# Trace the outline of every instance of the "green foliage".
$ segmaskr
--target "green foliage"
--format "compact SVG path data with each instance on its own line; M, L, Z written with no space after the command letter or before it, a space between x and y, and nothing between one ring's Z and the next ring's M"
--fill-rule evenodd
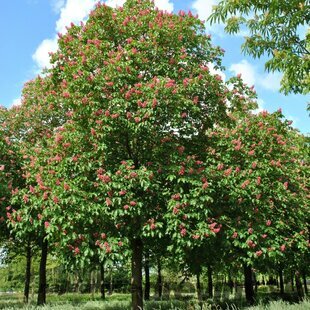
M309 84L310 86L310 35L309 28L305 34L300 33L302 27L306 27L310 17L310 10L309 1L292 0L288 1L225 0L218 3L209 19L211 23L218 22L222 22L226 24L225 30L227 33L234 34L245 28L249 32L249 36L246 36L242 48L243 52L254 57L268 56L269 60L266 62L265 67L268 71L279 71L283 72L283 77L281 83L281 90L286 94L290 92L306 94L310 91Z

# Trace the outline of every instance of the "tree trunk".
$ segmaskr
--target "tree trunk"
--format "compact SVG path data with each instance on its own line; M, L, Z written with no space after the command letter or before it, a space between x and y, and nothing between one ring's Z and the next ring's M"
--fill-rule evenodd
M258 288L258 283L257 278L255 273L253 273L254 284L255 290L255 294L257 294Z
M295 278L296 288L298 296L299 299L302 300L304 296L303 291L302 284L300 278L300 274L297 270L295 273Z
M110 278L109 281L109 289L108 294L111 295L113 294L113 266L111 263L109 270L109 274Z
M201 287L200 278L200 274L198 271L196 275L197 287L197 296L200 307L202 310L202 298Z
M254 304L254 294L252 276L252 270L251 266L245 265L244 266L244 282L246 299L249 304L252 305Z
M294 287L294 276L292 271L291 273L290 279L291 281L291 288L294 293L295 288Z
M32 242L28 241L26 249L26 268L25 277L24 296L24 303L28 303L29 299L30 286L31 274L31 264L32 254L31 247L31 243Z
M307 280L306 273L304 272L303 271L302 276L304 287L305 296L306 295L308 295Z
M150 252L146 251L145 258L144 271L145 269L145 282L144 295L144 299L146 300L150 300L150 274L149 257L149 253Z
M156 285L158 297L161 298L162 298L163 285L162 281L161 268L161 263L160 258L158 258L157 265L157 281Z
M46 302L46 266L48 250L48 244L47 240L43 240L42 242L41 249L41 256L39 274L39 287L38 292L37 305L44 305Z
M92 299L94 299L95 289L95 274L94 276L95 271L93 270L91 270L90 273L90 291Z
M142 278L142 266L143 246L141 238L137 238L132 240L131 244L132 250L131 280L131 284L132 306L132 310L139 310L143 309L143 301Z
M100 264L100 277L101 277L100 281L100 285L101 299L104 300L105 298L105 275L104 262L103 262L101 263Z
M212 272L212 267L210 266L208 266L208 271L207 269L208 277L208 296L209 298L213 298L213 287Z
M279 270L279 274L280 290L280 294L283 295L284 293L284 288L283 273L281 266Z

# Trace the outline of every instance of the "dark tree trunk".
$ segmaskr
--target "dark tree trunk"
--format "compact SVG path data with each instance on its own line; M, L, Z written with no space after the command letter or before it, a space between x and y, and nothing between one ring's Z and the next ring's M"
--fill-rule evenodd
M37 305L44 305L46 302L46 266L48 250L48 244L47 240L43 240L42 242L41 249L41 256L39 274L39 285L38 294Z
M161 271L161 263L160 258L158 258L157 265L157 281L156 285L158 297L161 298L162 296L163 287Z
M283 273L282 269L280 266L279 272L279 276L280 290L280 294L283 295L284 293L284 288Z
M295 273L295 278L296 288L298 296L299 299L302 300L304 296L302 285L300 278L300 274L297 270Z
M26 249L26 268L25 277L24 296L24 303L28 303L29 299L30 286L31 274L31 262L32 258L31 243L32 242L28 241Z
M254 294L252 276L252 270L251 266L245 265L244 266L244 282L246 299L249 304L252 305L254 304Z
M150 300L150 274L149 257L149 253L150 252L146 251L145 258L144 271L145 269L145 282L144 295L144 299L146 300Z
M208 296L209 298L213 298L213 287L212 272L212 267L210 266L208 266L208 271L207 269L208 277Z
M101 299L105 300L105 275L104 262L103 262L101 263L100 264L100 285Z
M197 296L200 307L201 309L202 307L202 298L201 287L200 278L200 274L198 271L196 275L197 287Z
M131 277L131 284L132 306L132 310L139 310L143 309L143 301L142 278L142 264L143 248L143 244L141 238L137 238L132 240L131 244L132 250L132 254Z
M294 276L292 271L291 273L290 279L291 281L291 288L294 293L295 288L294 287Z
M308 295L307 280L306 273L304 272L303 271L302 276L304 287L305 296L306 295Z

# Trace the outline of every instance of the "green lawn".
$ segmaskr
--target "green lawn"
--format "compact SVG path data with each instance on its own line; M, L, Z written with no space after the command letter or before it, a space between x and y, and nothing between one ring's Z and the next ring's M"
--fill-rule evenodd
M89 294L67 294L63 295L49 294L47 298L48 302L46 306L39 308L43 310L71 310L75 309L88 310L113 310L130 309L130 294L114 294L111 296L107 296L106 301L101 301L99 295L93 296ZM253 307L245 307L238 301L235 303L231 302L228 304L223 302L221 305L213 305L205 302L201 309L195 299L183 300L173 300L167 300L159 301L153 300L145 303L145 310L202 310L214 309L219 310L223 309L232 310L242 309L259 310L310 310L310 301L307 300L299 304L294 303L290 305L288 302L278 301L273 301L265 305L261 304ZM22 294L0 294L0 309L12 310L15 309L27 309L31 310L38 309L35 305L35 298L31 300L29 306L23 306Z

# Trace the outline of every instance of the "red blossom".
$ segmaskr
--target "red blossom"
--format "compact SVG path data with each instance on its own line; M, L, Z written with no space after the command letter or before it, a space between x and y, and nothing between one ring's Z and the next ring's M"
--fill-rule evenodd
M249 185L250 181L251 180L247 180L245 181L241 184L241 188L244 189Z

